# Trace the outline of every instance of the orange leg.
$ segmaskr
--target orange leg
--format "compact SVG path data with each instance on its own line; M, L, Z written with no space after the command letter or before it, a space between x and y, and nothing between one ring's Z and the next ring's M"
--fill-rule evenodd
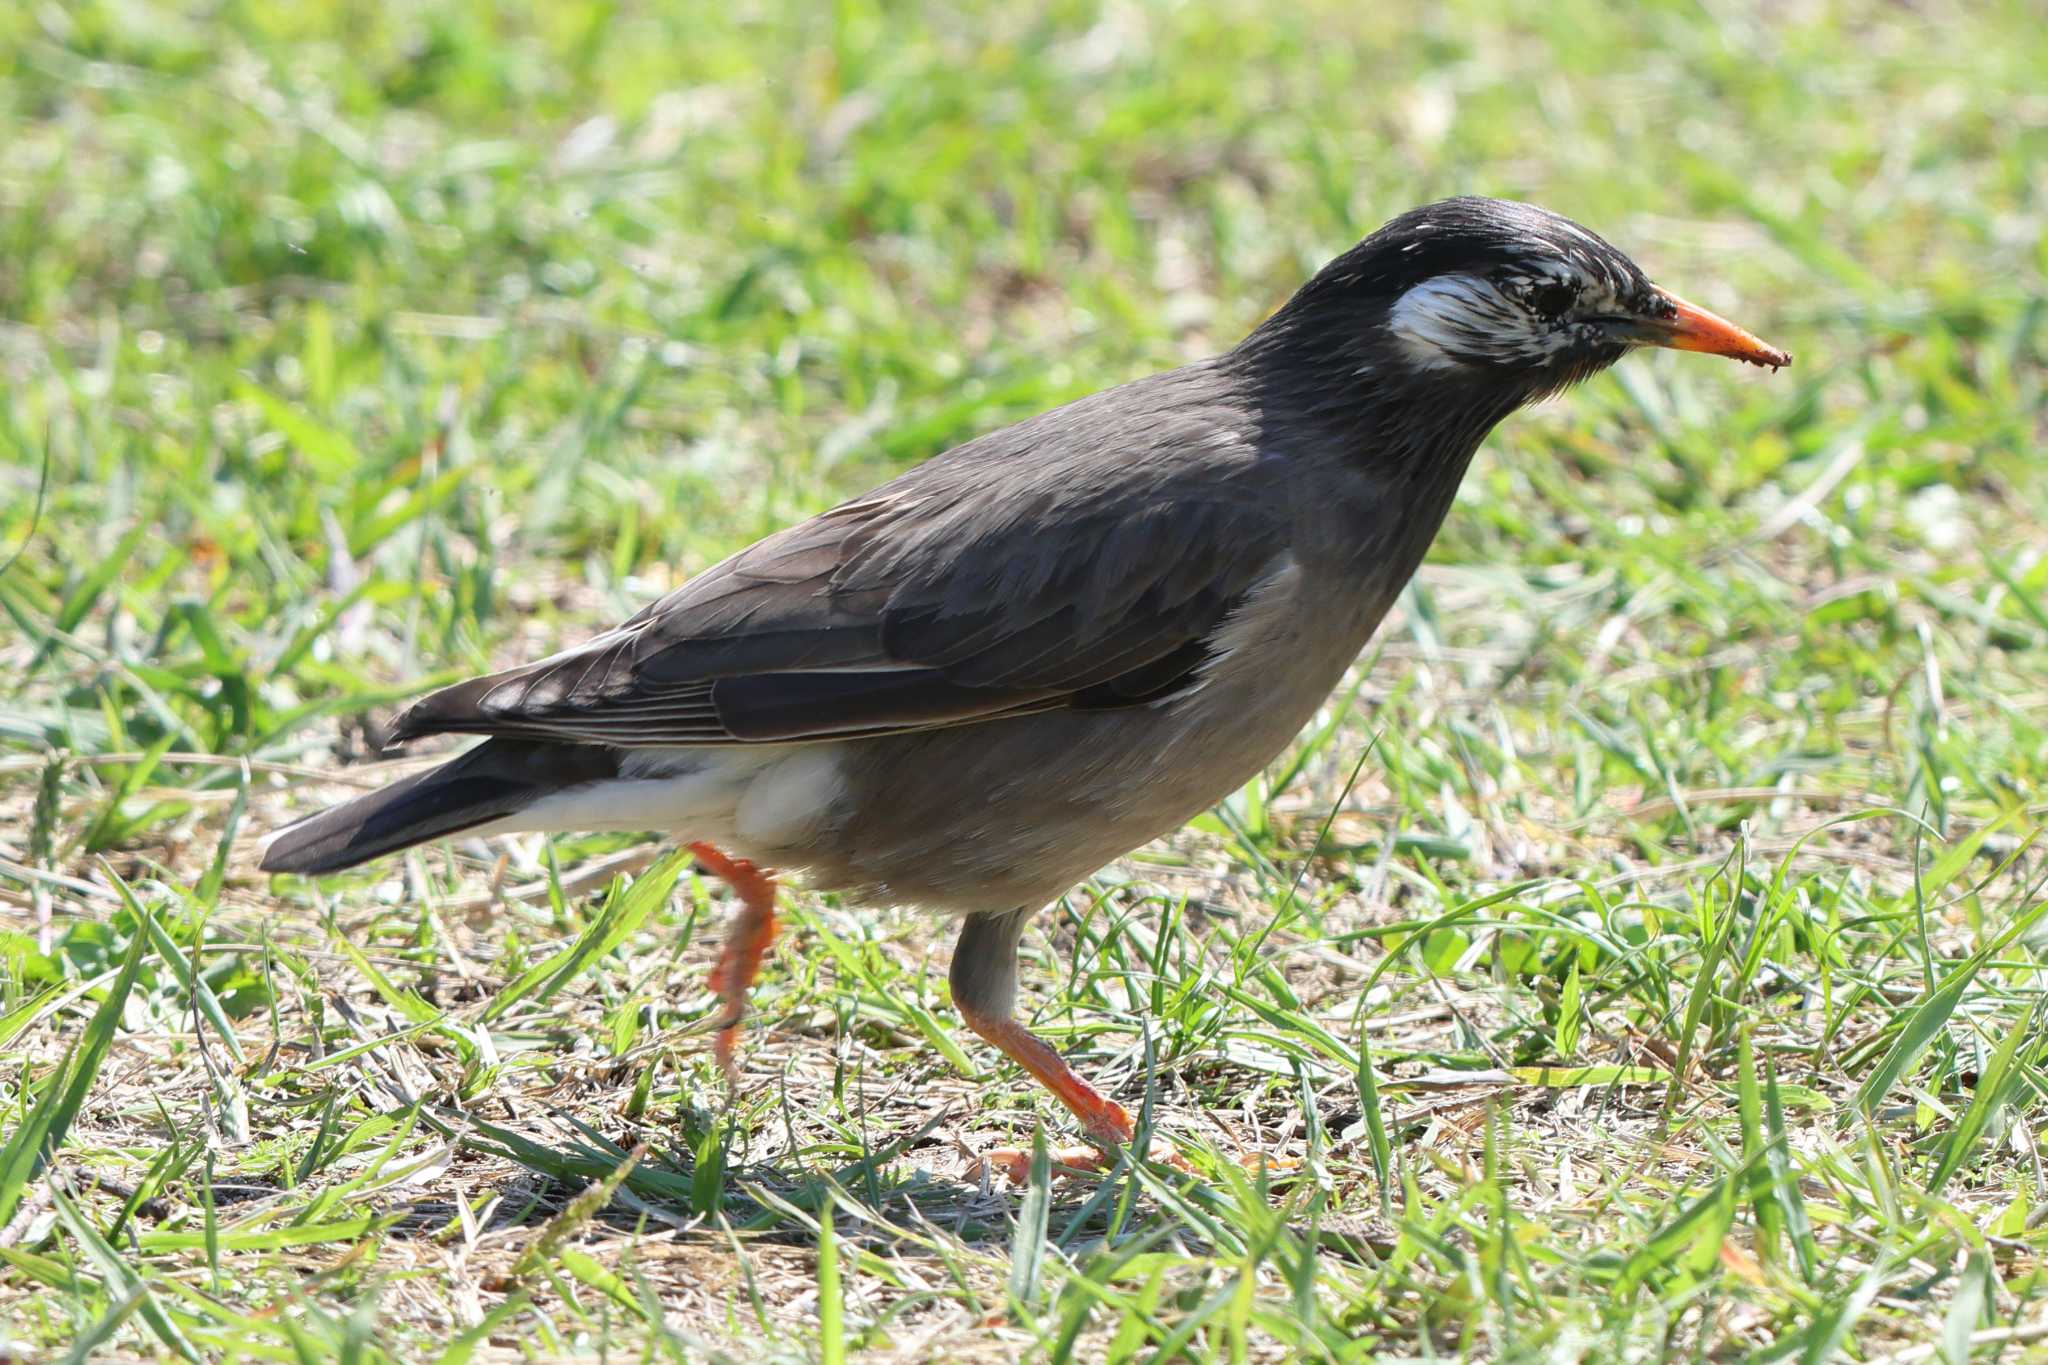
M747 993L776 934L775 889L772 870L759 869L746 860L730 858L708 843L696 842L688 846L695 859L708 871L722 880L739 896L742 904L730 921L720 957L709 977L709 987L722 998L723 1006L714 1040L714 1053L730 1084L735 1074L735 1050L739 1024L746 1010Z
M992 1016L961 1006L962 1017L974 1031L1024 1068L1080 1120L1091 1147L1050 1151L1052 1167L1084 1171L1104 1170L1113 1164L1115 1151L1135 1136L1135 1123L1123 1106L1106 1097L1075 1073L1056 1051L1009 1016ZM976 1167L1003 1173L1012 1185L1024 1185L1029 1179L1031 1152L1012 1148L998 1148L982 1152Z
M1133 1138L1136 1127L1128 1111L1079 1077L1058 1053L1015 1020L1016 947L1031 912L1022 908L1012 911L974 914L964 920L950 971L953 1001L969 1028L1019 1064L1078 1118L1093 1148L1052 1153L1055 1165L1086 1170L1101 1169L1112 1163L1115 1152ZM1030 1153L1004 1149L984 1153L980 1166L1005 1172L1013 1183L1023 1184L1029 1175ZM1177 1156L1163 1158L1178 1164Z
M1075 1073L1056 1051L1009 1016L989 1016L964 1007L960 1010L969 1027L1024 1068L1080 1120L1085 1134L1096 1143L1112 1149L1130 1141L1135 1132L1135 1123L1123 1106L1106 1097Z

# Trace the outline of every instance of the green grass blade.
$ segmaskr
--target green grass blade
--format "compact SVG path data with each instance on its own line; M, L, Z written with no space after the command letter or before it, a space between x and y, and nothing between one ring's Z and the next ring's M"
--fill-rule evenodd
M2022 1048L2039 1046L2040 1040L2035 1027L2039 1012L2038 1005L2029 1009L2016 1026L2009 1029L1980 1073L1969 1106L1941 1146L1938 1162L1927 1183L1928 1196L1937 1196L1975 1150L1994 1118L2027 1087L2027 1078L2017 1062Z
M105 1280L125 1298L133 1296L139 1299L136 1311L164 1346L182 1358L195 1361L200 1358L195 1348L150 1291L142 1278L99 1233L90 1220L60 1188L51 1188L52 1201L61 1222Z
M639 928L653 910L663 903L692 858L687 849L677 849L665 855L629 883L615 888L600 912L572 944L532 967L502 988L481 1013L482 1022L491 1023L524 998L545 1001L593 962L602 959Z
M129 996L135 984L150 935L140 928L132 937L119 974L76 1043L44 1085L24 1121L0 1147L0 1227L11 1217L26 1187L62 1143L104 1063ZM148 912L130 898L143 926L151 922ZM126 896L128 890L117 874L107 868L107 874Z
M817 1281L820 1353L823 1365L844 1365L846 1350L843 1295L837 1239L835 1201L829 1189L818 1216Z
M1016 1226L1011 1239L1008 1285L1009 1297L1016 1310L1027 1315L1033 1313L1043 1288L1042 1281L1048 1245L1051 1169L1047 1142L1043 1125L1034 1125L1033 1146L1024 1198L1017 1215Z

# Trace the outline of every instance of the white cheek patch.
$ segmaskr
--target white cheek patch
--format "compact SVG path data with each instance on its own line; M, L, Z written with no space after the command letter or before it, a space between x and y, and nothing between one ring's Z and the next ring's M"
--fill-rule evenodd
M1438 369L1470 364L1541 365L1580 340L1574 327L1539 318L1528 307L1505 295L1491 280L1471 275L1445 275L1423 281L1403 293L1390 310L1388 324L1412 362L1424 368ZM1583 313L1586 299L1583 292L1574 313ZM1573 280L1584 292L1587 282Z
M1509 358L1530 348L1537 340L1527 314L1486 280L1471 275L1447 275L1429 279L1407 290L1395 303L1389 315L1389 326L1414 362L1429 369Z
M1582 282L1574 313L1584 316L1613 316L1627 313L1631 310L1612 283L1603 278Z

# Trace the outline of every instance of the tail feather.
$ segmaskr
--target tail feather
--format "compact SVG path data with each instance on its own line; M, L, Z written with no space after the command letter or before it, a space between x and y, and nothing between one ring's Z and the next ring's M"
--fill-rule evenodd
M322 874L341 870L398 850L501 820L548 796L618 775L618 752L597 746L493 738L440 766L307 817L275 833L264 848L260 864L262 871Z

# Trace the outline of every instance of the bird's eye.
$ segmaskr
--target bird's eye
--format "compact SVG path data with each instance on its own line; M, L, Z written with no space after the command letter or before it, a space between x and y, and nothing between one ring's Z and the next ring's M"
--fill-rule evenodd
M1537 286L1529 296L1530 305L1541 315L1547 318L1556 319L1563 317L1577 300L1577 289L1567 282L1551 282Z

